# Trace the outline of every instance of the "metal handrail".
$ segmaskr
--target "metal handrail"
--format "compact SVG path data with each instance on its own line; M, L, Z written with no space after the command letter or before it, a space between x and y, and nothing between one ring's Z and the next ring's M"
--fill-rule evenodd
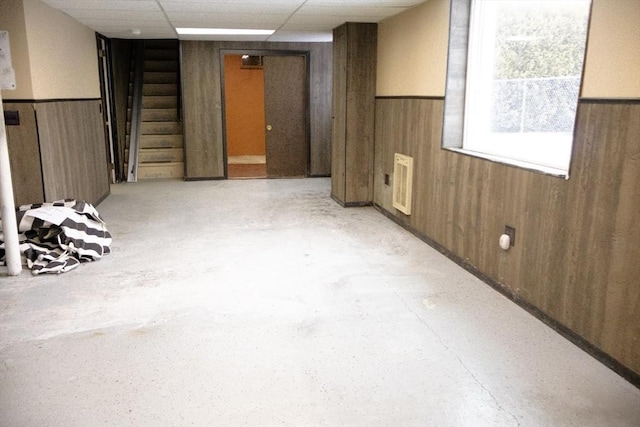
M138 160L138 150L140 137L141 119L143 89L144 69L144 41L137 41L136 50L134 85L132 105L131 128L130 133L129 156L127 182L137 182Z

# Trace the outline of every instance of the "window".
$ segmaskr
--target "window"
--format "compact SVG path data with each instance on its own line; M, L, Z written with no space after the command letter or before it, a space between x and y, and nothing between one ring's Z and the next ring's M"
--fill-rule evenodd
M468 16L468 43L466 47L466 69L461 71L465 83L458 93L449 93L450 78L446 95L463 97L459 105L464 111L456 126L462 126L461 143L443 145L462 149L468 153L565 175L569 168L574 126L584 58L590 4L590 0L557 0L551 1L509 0L471 0ZM455 72L450 58L449 73ZM454 14L452 9L452 25L454 25ZM445 129L448 115L445 111Z

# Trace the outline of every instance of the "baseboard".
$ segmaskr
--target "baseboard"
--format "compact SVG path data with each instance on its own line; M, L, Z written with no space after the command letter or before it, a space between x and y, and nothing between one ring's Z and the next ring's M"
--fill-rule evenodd
M445 247L402 221L379 205L374 203L373 206L384 215L414 235L481 280L531 314L578 347L635 386L640 389L640 374L627 367L608 354L592 344L566 326L551 317L530 303L522 299L509 288L492 278L488 276L464 259L458 256Z
M331 194L331 198L335 201L341 206L346 208L353 207L361 207L372 206L374 202L344 202L337 198L335 195Z
M183 180L188 182L189 181L205 181L218 180L222 180L227 179L224 177L184 177Z

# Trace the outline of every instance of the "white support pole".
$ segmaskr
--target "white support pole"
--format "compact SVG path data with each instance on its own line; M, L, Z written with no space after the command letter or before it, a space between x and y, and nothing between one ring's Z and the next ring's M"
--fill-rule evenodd
M2 103L2 96L0 92L0 203L5 250L5 258L9 276L16 276L20 274L22 269L22 265L19 247L18 233L10 166L8 147Z

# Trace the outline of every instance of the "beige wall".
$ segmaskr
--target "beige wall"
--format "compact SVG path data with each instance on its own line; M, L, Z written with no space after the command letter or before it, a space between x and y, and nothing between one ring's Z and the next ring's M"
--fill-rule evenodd
M378 44L377 96L400 96L404 95L421 96L444 96L448 42L449 0L430 0L397 16L379 22Z
M582 96L588 98L640 98L640 0L593 0L592 17L588 44Z
M379 25L378 46L378 73L377 96L444 96L448 37L448 25L450 0L428 0L423 4L401 14L383 21ZM640 98L640 24L640 0L593 0L593 5L582 96L590 98Z
M36 0L1 0L0 5L0 29L9 31L13 66L15 71L17 88L13 91L2 91L2 97L8 100L31 99L39 100L52 99L101 98L95 32L62 13Z
M36 0L24 0L24 10L31 68L31 75L34 99L44 99L100 98L100 86L95 32L62 13Z
M21 0L2 0L0 3L0 30L9 32L12 65L15 73L16 81L16 90L2 90L2 98L6 100L13 99L33 99L33 94L31 81L30 77L31 73L31 69L29 61L24 11Z

